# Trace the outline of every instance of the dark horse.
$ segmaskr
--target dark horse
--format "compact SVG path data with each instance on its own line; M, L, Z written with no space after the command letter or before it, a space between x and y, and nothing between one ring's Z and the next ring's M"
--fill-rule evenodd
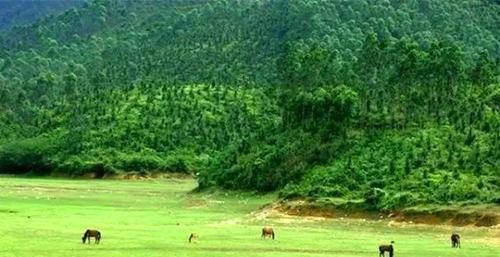
M194 233L191 233L188 239L189 243L194 242L196 239L197 241L199 237L198 234Z
M95 238L95 243L98 244L99 244L101 237L101 233L97 230L95 230L87 229L84 234L82 238L82 241L84 244L87 239L89 244L90 244L90 238L93 237Z
M261 237L271 237L274 241L275 237L275 234L273 228L269 227L265 227L262 229L262 233Z
M392 257L394 256L394 246L393 248L394 240L393 242L392 240L390 245L380 245L379 248L379 256L385 257L384 256L386 255L383 253L388 252L389 252L389 256Z
M451 236L451 240L452 248L460 248L460 235L456 233L453 233Z

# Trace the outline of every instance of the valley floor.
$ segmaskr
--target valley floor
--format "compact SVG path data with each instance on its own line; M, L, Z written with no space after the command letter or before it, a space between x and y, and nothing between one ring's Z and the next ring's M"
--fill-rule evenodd
M286 256L378 256L377 248L380 243L395 240L395 256L415 257L428 256L440 257L455 256L494 257L500 252L500 228L397 225L384 221L365 221L357 219L335 219L295 217L261 211L261 207L275 200L276 195L255 195L247 193L213 193L191 194L191 190L196 187L196 182L188 179L148 180L127 181L123 180L90 180L34 179L0 177L0 257L47 256L131 256ZM82 245L81 238L86 228L98 228L103 234L100 245ZM260 230L265 224L275 227L277 237L275 241L260 239ZM462 235L462 249L451 249L449 237L453 231ZM198 242L189 244L186 239L192 231L200 235Z

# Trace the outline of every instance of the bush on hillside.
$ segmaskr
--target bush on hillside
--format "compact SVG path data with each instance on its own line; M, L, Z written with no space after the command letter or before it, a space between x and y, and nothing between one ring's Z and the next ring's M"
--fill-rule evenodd
M46 136L41 136L39 137L15 140L0 145L0 173L14 173L19 174L29 172L33 172L37 174L49 173L53 168L51 161L51 157L55 155L59 149L59 143L57 139Z

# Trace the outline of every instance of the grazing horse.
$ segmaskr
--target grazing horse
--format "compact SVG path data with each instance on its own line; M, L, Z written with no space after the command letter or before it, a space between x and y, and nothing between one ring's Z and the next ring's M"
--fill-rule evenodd
M194 233L191 233L188 239L189 243L194 242L196 239L197 241L199 237L198 234Z
M379 257L381 256L383 257L386 255L383 253L388 252L389 252L389 256L392 257L394 256L394 246L393 248L394 240L393 242L392 240L390 245L380 245L379 248Z
M270 237L274 240L275 239L275 235L274 231L272 227L265 227L262 229L262 233L261 237L266 238L266 237Z
M451 236L451 240L452 248L460 248L460 235L456 233L453 233Z
M82 241L84 244L87 239L89 244L90 244L90 238L93 237L95 238L95 243L98 244L99 244L101 237L101 233L97 230L95 230L87 229L84 234L82 238Z

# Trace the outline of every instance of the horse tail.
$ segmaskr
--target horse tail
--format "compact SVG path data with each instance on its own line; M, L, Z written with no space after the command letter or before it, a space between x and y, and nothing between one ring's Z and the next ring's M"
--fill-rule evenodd
M193 234L191 234L188 239L189 243L191 243L193 238Z
M275 234L273 230L272 232L272 238L274 241L275 238Z
M265 235L265 228L262 229L262 233L261 237L264 237Z

